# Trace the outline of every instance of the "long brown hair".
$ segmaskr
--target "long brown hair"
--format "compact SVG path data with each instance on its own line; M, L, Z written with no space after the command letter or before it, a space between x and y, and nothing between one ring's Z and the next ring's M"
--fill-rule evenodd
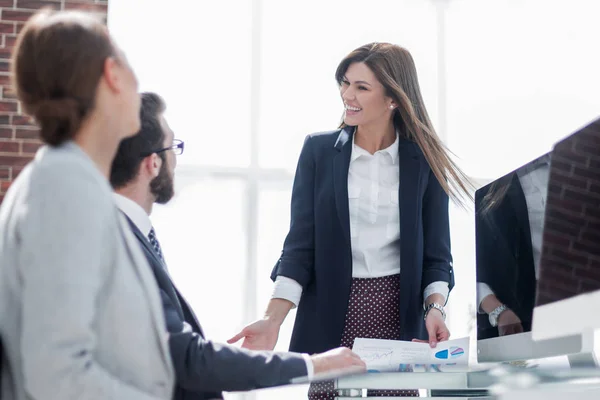
M108 57L115 56L115 50L102 19L94 15L76 11L58 12L48 9L43 9L30 18L19 35L12 56L12 71L13 86L25 112L34 117L41 129L41 139L49 145L58 145L74 137L81 125L82 121L94 107L97 87L104 70L104 62Z
M417 143L444 191L457 203L464 206L464 197L472 202L472 184L466 175L449 156L446 148L435 132L423 102L414 61L409 51L399 46L387 43L372 43L359 47L353 51L342 60L337 68L335 75L337 82L341 85L347 70L350 65L357 62L361 62L367 65L373 72L386 91L386 95L394 100L398 106L395 110L393 117L394 125L407 139ZM346 125L342 122L341 128Z

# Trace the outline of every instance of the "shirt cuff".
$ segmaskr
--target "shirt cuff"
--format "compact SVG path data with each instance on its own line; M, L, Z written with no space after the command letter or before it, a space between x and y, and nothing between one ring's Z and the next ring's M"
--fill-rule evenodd
M478 313L482 314L486 313L481 309L481 304L484 299L488 296L494 294L494 293L489 286L485 283L481 282L477 282L477 303Z
M312 360L308 354L302 354L303 357L305 361L307 370L307 377L308 381L312 381L312 380L314 377L314 368Z
M303 289L299 283L293 279L283 276L277 276L274 286L273 291L271 299L278 298L290 301L293 304L294 308L297 307L300 301Z
M445 306L449 293L448 282L442 281L437 281L430 284L426 287L424 291L423 296L424 302L431 294L439 294L443 296L444 301L443 302Z

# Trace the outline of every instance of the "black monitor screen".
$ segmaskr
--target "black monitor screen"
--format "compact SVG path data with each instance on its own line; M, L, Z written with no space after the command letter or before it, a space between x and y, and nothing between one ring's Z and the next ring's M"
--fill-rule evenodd
M558 143L551 152L540 157L478 190L475 197L476 227L477 327L479 340L531 331L533 307L600 289L600 119Z
M560 142L553 148L543 242L542 259L536 305L543 305L600 289L600 118Z

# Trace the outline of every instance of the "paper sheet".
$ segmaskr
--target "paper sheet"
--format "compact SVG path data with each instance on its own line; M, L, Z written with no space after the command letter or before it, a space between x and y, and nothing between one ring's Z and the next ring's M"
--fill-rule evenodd
M436 372L463 370L468 369L469 351L469 338L465 337L438 343L436 348L431 348L428 343L421 343L405 341L357 338L354 343L353 350L367 365L368 372L408 372L425 371Z

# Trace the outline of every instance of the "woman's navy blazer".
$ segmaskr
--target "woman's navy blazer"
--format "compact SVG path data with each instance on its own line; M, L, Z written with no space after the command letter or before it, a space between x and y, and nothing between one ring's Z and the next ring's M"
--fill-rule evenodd
M303 292L298 308L289 350L312 354L339 347L349 300L352 278L352 264L348 196L348 173L352 150L354 127L347 128L307 136L299 158L292 192L290 229L284 243L283 251L271 274L273 281L278 276L290 277L302 285ZM423 289L434 281L447 281L451 290L454 282L450 244L448 198L416 143L399 138L399 151L400 264L401 268L400 289L400 320L402 341L416 338L427 339L423 318Z

